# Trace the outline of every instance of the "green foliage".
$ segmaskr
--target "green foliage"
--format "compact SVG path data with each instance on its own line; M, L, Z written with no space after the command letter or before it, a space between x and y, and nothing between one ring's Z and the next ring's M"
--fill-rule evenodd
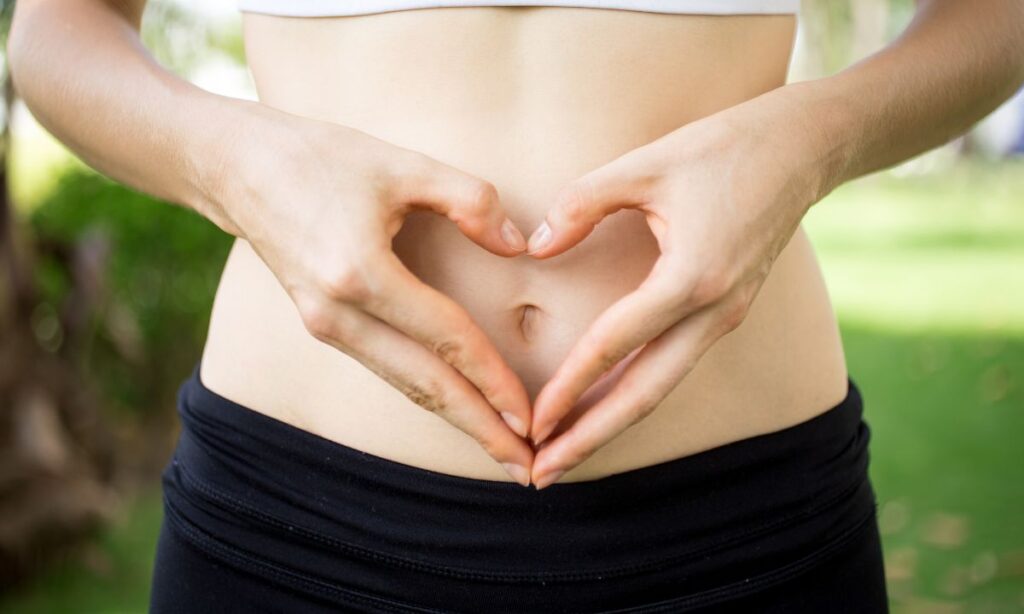
M127 502L112 529L106 530L92 543L69 555L38 583L0 602L0 611L24 614L48 614L67 613L110 614L143 613L147 611L154 555L162 513L162 501L158 491L149 490Z
M198 357L205 335L213 296L232 238L196 213L129 189L88 170L72 170L60 179L55 190L33 211L30 221L33 233L43 245L71 246L91 236L103 236L109 243L109 258L104 272L106 288L100 291L106 297L95 314L91 337L87 339L80 357L115 406L144 412L170 400L176 381ZM59 312L70 298L71 273L56 251L49 250L35 268L44 302Z

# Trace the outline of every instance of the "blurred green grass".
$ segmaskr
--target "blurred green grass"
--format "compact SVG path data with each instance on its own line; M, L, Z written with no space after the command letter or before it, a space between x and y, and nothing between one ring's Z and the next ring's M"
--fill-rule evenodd
M1020 443L1024 430L1024 161L995 164L963 163L923 176L898 177L888 172L845 185L813 208L804 223L818 252L840 321L851 376L861 389L873 436L871 471L877 493L894 612L1020 612L1024 610L1024 456ZM128 506L122 518L85 551L1 606L11 612L143 612L146 608L149 579L160 518L159 494L155 486Z
M900 177L890 173L876 174L843 186L811 209L804 224L819 254L836 310L844 323L857 322L895 330L936 333L941 331L1024 335L1024 158L995 164L964 161L924 175Z

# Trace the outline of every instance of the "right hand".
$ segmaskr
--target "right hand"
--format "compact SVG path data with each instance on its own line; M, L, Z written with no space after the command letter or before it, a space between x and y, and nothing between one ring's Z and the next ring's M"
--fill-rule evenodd
M499 256L517 256L525 250L525 239L504 214L493 185L418 152L393 145L361 131L280 112L242 129L229 147L230 163L225 165L220 209L207 216L224 230L247 240L290 295L307 330L317 339L353 357L423 408L435 413L476 440L517 481L527 486L534 453L524 438L531 420L529 399L524 386L462 306L412 275L392 250L391 243L409 212L421 208L445 215L472 241Z

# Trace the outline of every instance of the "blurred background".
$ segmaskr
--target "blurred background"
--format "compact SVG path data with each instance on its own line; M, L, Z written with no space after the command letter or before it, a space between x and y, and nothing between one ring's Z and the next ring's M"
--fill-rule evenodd
M120 186L90 170L36 124L11 87L4 68L0 112L0 488L0 612L144 612L161 513L158 477L176 438L175 392L201 353L213 294L231 239L196 214ZM877 491L893 612L1024 612L1024 204L1024 93L1020 93L963 137L894 168L845 185L812 208L804 223L817 249L840 320L850 371L862 390L873 435L871 474ZM143 26L144 43L163 65L201 86L225 95L256 98L244 59L239 15L230 1L150 0ZM791 81L829 75L882 47L903 29L913 13L912 0L804 0ZM1 0L0 41L5 40L13 2Z

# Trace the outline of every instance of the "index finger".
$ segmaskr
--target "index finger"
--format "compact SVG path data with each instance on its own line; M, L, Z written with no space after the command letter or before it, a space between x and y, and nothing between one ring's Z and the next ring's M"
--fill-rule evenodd
M527 442L511 430L510 426L498 416L476 388L452 367L415 340L373 316L346 305L326 304L321 327L317 338L351 356L421 407L436 414L477 441L486 453L503 465L510 475L523 485L528 485L533 453Z
M531 417L529 397L519 377L513 372L487 337L464 308L448 297L421 281L405 267L395 254L389 252L384 268L378 271L379 291L380 300L371 299L363 306L366 312L386 322L433 351L470 381L497 411L514 417L510 425L525 438Z
M672 326L648 344L625 369L615 388L586 412L567 429L549 442L535 457L532 472L532 479L538 490L557 480L563 473L580 464L600 448L652 412L692 369L715 341L723 334L718 325L722 308L718 305L710 305L701 309Z
M560 419L570 412L580 397L599 377L636 349L658 336L685 316L686 305L680 300L679 283L656 266L638 288L620 299L603 312L573 347L554 375L541 390L534 403L531 437L535 443L540 443L551 434Z

